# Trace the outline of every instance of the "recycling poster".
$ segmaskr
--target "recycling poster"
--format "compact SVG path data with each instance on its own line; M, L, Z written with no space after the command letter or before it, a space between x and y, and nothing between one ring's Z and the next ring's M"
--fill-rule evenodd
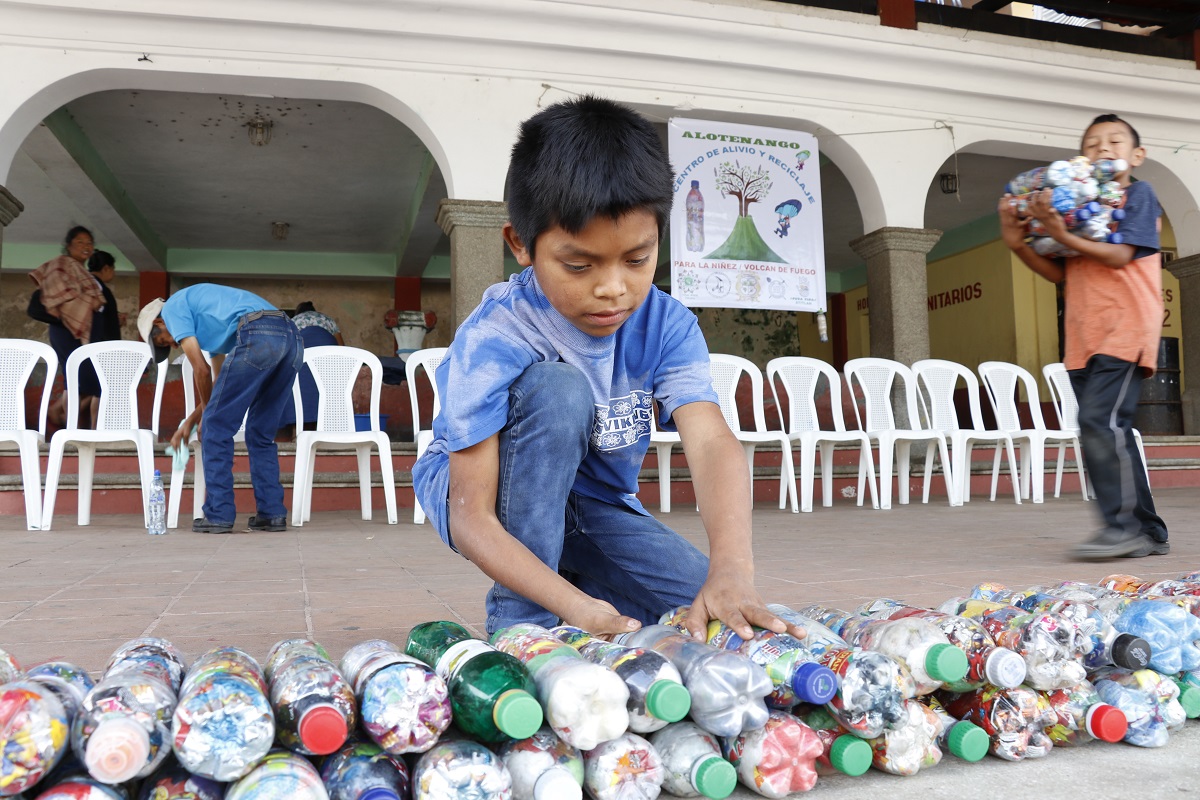
M672 118L668 126L669 155L676 173L671 224L672 295L689 307L752 308L815 312L825 310L826 297L822 219L817 140L808 133L714 121Z

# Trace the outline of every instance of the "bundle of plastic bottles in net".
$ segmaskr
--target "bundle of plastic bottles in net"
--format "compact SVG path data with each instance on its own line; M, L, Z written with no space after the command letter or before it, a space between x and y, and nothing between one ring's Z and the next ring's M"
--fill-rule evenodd
M1068 230L1076 235L1089 240L1119 244L1123 241L1121 234L1114 230L1114 224L1124 218L1124 190L1114 178L1128 168L1127 162L1120 160L1100 160L1093 164L1086 156L1077 156L1069 160L1062 160L1021 173L1006 185L1005 191L1020 217L1029 217L1029 204L1036 193L1049 189L1051 206L1062 216ZM1037 220L1030 218L1029 244L1036 252L1049 257L1073 256L1079 254L1051 238Z
M778 798L811 790L823 776L859 776L870 770L911 777L950 758L974 763L988 756L1009 761L1048 757L1056 748L1120 742L1139 747L1163 747L1188 719L1200 717L1200 571L1156 582L1116 573L1091 584L1072 581L1019 588L986 581L932 609L880 596L848 610L820 604L769 607L805 636L756 629L749 639L713 620L704 642L686 633L687 607L670 610L655 624L608 641L571 626L515 625L483 640L455 622L433 621L414 627L403 645L375 638L352 646L337 664L317 642L295 637L274 644L261 664L239 647L217 647L192 661L165 639L138 638L119 647L95 678L78 665L57 661L26 669L0 649L0 798L31 800L524 800L649 800L661 796L725 798L739 785L763 797Z

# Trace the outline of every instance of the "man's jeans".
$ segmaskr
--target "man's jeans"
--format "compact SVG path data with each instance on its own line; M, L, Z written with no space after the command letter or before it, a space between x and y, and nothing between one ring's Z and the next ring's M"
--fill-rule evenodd
M1156 512L1140 453L1132 434L1132 424L1139 400L1143 372L1137 364L1106 355L1094 355L1084 369L1068 371L1079 406L1078 418L1081 430L1081 441L1086 469L1095 490L1105 527L1146 534L1157 541L1166 542L1168 537L1166 525Z
M246 418L245 434L257 514L268 518L286 516L275 439L283 407L293 402L292 386L303 359L303 349L297 329L286 316L265 316L239 325L236 344L224 361L202 419L203 464L207 494L203 510L206 519L215 524L232 524L236 516L233 483L233 438Z
M508 422L499 434L499 479L496 513L503 527L542 560L590 596L607 601L622 613L648 624L655 623L664 611L692 602L707 576L708 559L688 541L654 518L624 506L601 501L572 491L578 467L586 454L595 413L593 397L585 376L575 367L559 362L541 362L531 365L510 388ZM488 633L523 621L550 627L559 623L555 615L515 592L495 583L486 600Z

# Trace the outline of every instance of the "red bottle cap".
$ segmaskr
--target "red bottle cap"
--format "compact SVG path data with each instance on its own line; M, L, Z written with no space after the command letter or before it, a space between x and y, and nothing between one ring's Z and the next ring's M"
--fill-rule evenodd
M298 727L299 738L306 749L317 755L325 755L335 752L346 740L349 733L346 720L341 712L331 705L323 704L309 709L302 714Z
M1104 703L1097 703L1089 709L1086 721L1088 731L1097 739L1108 742L1118 742L1123 739L1128 729L1128 721L1124 713L1115 707Z

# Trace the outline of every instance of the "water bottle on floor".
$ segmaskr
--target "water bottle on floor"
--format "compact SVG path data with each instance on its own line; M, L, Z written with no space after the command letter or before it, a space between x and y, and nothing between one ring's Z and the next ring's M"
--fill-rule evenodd
M585 659L615 672L625 684L630 693L627 708L629 715L629 729L636 733L645 734L662 729L669 723L683 719L691 708L691 699L677 669L663 656L651 650L630 647L596 638L579 628L563 625L550 629L551 633L576 649Z
M737 784L737 773L732 764L723 758L720 745L714 736L691 722L676 722L650 736L649 741L658 752L664 768L663 788L670 794L677 797L704 797L713 800L722 800L730 795Z
M797 717L818 735L823 747L823 752L816 762L817 773L821 776L831 775L838 772L854 777L867 773L872 763L872 747L866 740L847 732L825 707L810 707Z
M514 797L524 800L581 800L584 777L584 763L582 753L559 737L547 726L543 726L531 737L521 740L514 740L501 744L497 752L511 775Z
M583 750L594 748L597 744L620 736L629 726L628 702L629 691L622 680L613 672L583 658L577 650L554 636L549 630L537 625L525 623L498 630L491 638L491 643L498 649L518 659L526 666L538 689L538 696L545 710L546 720L553 730L567 742Z
M329 800L329 796L317 770L304 756L284 749L274 749L256 763L249 772L227 787L225 800Z
M512 796L512 779L506 767L499 757L482 745L468 740L457 740L437 744L419 758L412 772L412 800L457 800L464 797L473 800L510 800Z
M724 755L733 764L742 785L762 796L770 798L783 798L792 793L809 791L816 783L818 778L816 762L824 753L824 747L817 733L794 716L784 711L770 711L769 719L762 727L725 739L724 744Z
M634 733L626 732L611 740L603 742L583 754L585 766L584 784L592 800L654 800L661 794L661 787L665 779L665 771L659 754L647 740Z
M149 520L147 528L150 535L162 535L167 533L166 520L166 501L162 478L159 470L155 469L153 476L148 503Z
M68 719L72 724L82 705L85 697L95 686L94 682L82 667L68 662L56 661L46 663L33 667L28 671L26 679L42 685L54 693L64 707Z
M188 773L173 759L169 759L163 765L144 781L138 796L138 800L223 800L225 793L225 787L215 781Z
M1121 710L1129 723L1123 742L1142 747L1160 747L1167 744L1171 730L1182 726L1187 721L1186 713L1178 701L1179 689L1175 682L1152 670L1125 671L1111 668L1098 671L1094 677L1095 688L1103 701Z
M765 724L769 714L764 698L772 692L774 687L763 669L737 653L719 650L697 641L667 625L651 625L615 638L621 644L653 650L668 658L678 670L692 698L691 716L694 721L709 732L719 736L735 736L744 731L756 729Z
M6 797L31 789L48 775L70 749L70 720L56 693L35 681L19 680L0 685L0 796Z
M409 797L410 785L407 767L402 759L391 756L374 743L364 742L352 742L345 745L336 753L325 759L321 769L321 776L331 800L405 800Z
M410 631L405 652L433 667L447 686L452 703L454 723L465 732L486 742L500 742L508 738L523 739L533 735L543 722L543 710L536 697L536 687L524 666L514 657L500 652L486 642L476 639L462 626L447 620L419 624Z
M270 689L270 701L275 714L276 732L279 743L296 752L307 755L328 755L341 747L357 723L356 699L350 685L334 665L323 647L307 639L296 638L279 641L269 650L264 670Z
M223 782L234 781L246 776L271 749L275 736L274 718L268 698L268 688L257 662L247 652L235 647L220 647L209 651L198 658L184 680L173 720L173 743L176 756L183 767L192 773Z
M1114 622L1114 627L1122 632L1139 637L1149 643L1150 655L1148 663L1151 668L1165 674L1172 674L1200 669L1200 619L1170 600L1156 600L1148 598L1135 600L1127 604Z
M1037 692L1026 687L1006 688L986 686L975 691L961 694L948 694L943 697L943 705L952 717L971 722L984 730L990 738L990 753L1003 760L1014 761L1042 757L1048 754L1054 743L1044 730L1057 722L1056 713L1041 700Z
M412 752L424 752L434 745L452 721L450 695L445 682L430 666L402 652L398 646L385 640L369 640L352 646L345 654L340 663L342 673L352 686L359 705L363 729L372 740L392 756Z
M1091 682L1085 680L1072 687L1041 693L1042 698L1055 714L1055 723L1044 729L1056 746L1076 746L1094 740L1109 742L1120 742L1127 733L1128 723L1123 712L1101 700L1099 693Z

